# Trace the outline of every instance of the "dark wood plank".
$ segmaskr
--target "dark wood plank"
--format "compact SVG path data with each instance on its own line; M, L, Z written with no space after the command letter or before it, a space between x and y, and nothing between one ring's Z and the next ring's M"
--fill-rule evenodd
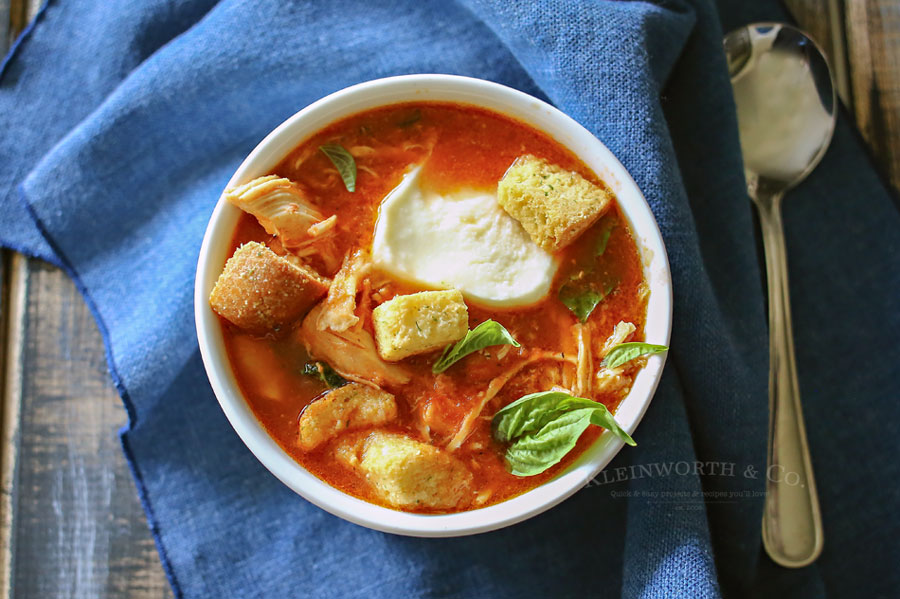
M15 465L16 429L18 418L18 394L7 373L18 372L18 368L9 367L10 353L16 349L16 344L9 332L11 327L10 309L11 289L11 266L14 253L0 248L0 597L7 598L12 596L10 580L12 569L13 550L11 546L12 516L14 511L12 502ZM12 43L11 34L12 17L10 0L0 0L0 53L5 53Z
M10 0L0 0L0 52L5 53L6 49L11 46L10 31L11 19L10 8Z
M127 417L107 372L102 343L95 322L71 281L62 271L37 260L27 260L27 274L27 295L21 359L22 379L15 514L12 539L14 554L12 582L16 597L21 599L125 597L158 598L171 596L116 434Z
M785 0L785 4L800 27L816 41L824 51L832 68L838 93L845 105L852 106L852 99L849 88L849 66L847 61L846 38L843 22L843 0Z
M7 36L6 45L2 46L4 49L11 46L21 31L25 28L32 17L39 9L41 0L1 0L6 6L5 20L7 27Z
M880 167L887 175L896 189L900 190L900 113L900 3L895 0L869 0L865 2L847 2L845 19L850 60L852 66L850 77L856 120L864 137L870 146Z
M835 71L835 77L842 99L850 110L880 169L888 178L896 190L900 191L900 2L892 0L786 0L786 4L801 27L807 31L823 46Z
M21 387L23 372L21 367L22 345L20 341L23 337L25 305L27 294L27 265L23 256L6 251L4 263L2 320L3 350L4 357L2 375L3 384L0 388L2 407L0 411L0 597L12 597L12 577L15 551L13 544L14 519L17 495L16 481L18 468L18 448L21 400Z

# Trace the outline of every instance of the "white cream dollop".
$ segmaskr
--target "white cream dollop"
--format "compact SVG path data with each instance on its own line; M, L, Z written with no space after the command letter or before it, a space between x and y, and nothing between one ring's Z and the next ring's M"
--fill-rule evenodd
M465 189L443 195L420 187L420 166L407 174L399 185L386 196L380 207L375 229L372 253L374 265L394 276L420 285L442 288L457 288L468 298L489 306L512 307L535 303L547 294L558 265L550 254L535 244L518 222L501 209L493 191Z

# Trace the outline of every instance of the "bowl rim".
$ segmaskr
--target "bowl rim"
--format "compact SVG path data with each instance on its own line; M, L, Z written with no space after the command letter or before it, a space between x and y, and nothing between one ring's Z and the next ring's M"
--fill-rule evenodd
M630 227L642 259L645 279L650 287L645 332L647 342L669 345L672 323L672 283L667 254L657 222L643 194L624 166L600 140L569 116L541 100L499 83L457 75L417 74L374 79L339 90L303 108L270 132L246 157L226 185L230 186L268 172L294 148L328 124L368 109L407 102L445 102L470 105L491 110L536 128L570 150L616 192L618 204ZM246 446L268 470L292 490L319 507L343 519L375 530L411 536L432 537L464 536L494 530L520 522L553 507L584 487L616 456L624 443L606 430L574 462L554 478L518 496L490 506L462 512L435 515L404 512L373 504L345 493L314 476L286 453L268 433L252 412L239 389L225 352L219 320L208 304L209 293L227 257L223 237L230 241L240 210L219 198L207 225L199 255L194 292L194 313L200 352L212 389L227 419ZM667 353L650 356L615 414L618 422L631 436L647 410L660 381Z

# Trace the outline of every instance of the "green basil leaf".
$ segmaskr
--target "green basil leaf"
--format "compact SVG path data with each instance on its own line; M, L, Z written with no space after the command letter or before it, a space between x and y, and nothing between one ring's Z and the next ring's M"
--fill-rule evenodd
M558 295L561 302L574 313L580 322L584 323L599 303L616 288L618 281L613 279L608 279L600 290L587 285L581 279L571 279L560 287Z
M599 236L594 255L598 257L603 255L607 247L611 234L617 223L616 218L609 218L604 224Z
M607 213L595 226L591 235L596 237L579 246L574 262L563 272L564 280L558 291L558 298L582 323L586 322L599 303L615 289L619 282L615 266L603 258L613 231L618 224L617 216Z
M592 408L583 408L567 412L552 420L537 431L523 436L514 441L508 448L505 456L510 472L517 476L531 476L539 474L556 464L570 451L574 448L580 436L591 425Z
M530 476L542 472L560 461L565 454L572 448L580 435L591 423L610 431L629 445L636 445L633 439L618 424L611 413L602 403L586 398L575 397L561 391L547 391L527 395L507 405L495 414L492 422L493 438L499 442L512 442L507 451L506 457L511 472L519 476ZM568 436L577 432L573 440ZM587 418L582 426L581 417Z
M515 347L521 346L502 325L492 320L488 320L478 325L475 329L467 331L466 336L455 344L447 346L438 360L433 366L432 370L435 374L443 372L453 364L467 355L486 347L498 345L511 345Z
M585 289L571 281L569 281L561 286L559 293L559 298L565 306L573 312L580 322L584 323L596 307L605 296L598 293L591 289Z
M591 423L606 429L612 432L623 441L630 446L636 446L636 442L632 439L628 433L621 428L615 420L613 416L603 404L599 404L598 406L594 407L591 416Z
M408 127L416 123L421 120L422 116L420 109L415 109L412 113L398 123L398 127L404 128Z
M629 342L620 344L613 347L607 354L602 363L611 369L616 368L640 356L649 355L660 353L668 350L668 346L651 344L640 342Z
M336 388L344 385L348 382L335 371L326 362L306 362L303 367L302 374L316 378L323 382L329 388Z
M564 411L561 407L563 401L573 397L564 392L546 391L526 395L502 408L494 415L492 423L493 435L498 442L508 442L522 435L539 430L550 420L556 417Z
M329 159L338 171L343 181L346 188L349 192L354 192L355 188L357 173L357 169L355 161L353 157L343 146L336 144L329 144L318 147Z

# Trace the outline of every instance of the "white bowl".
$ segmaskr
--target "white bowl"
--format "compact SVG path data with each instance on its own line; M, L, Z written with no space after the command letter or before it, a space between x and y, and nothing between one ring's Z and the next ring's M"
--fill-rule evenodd
M359 84L329 95L298 112L270 133L246 158L229 181L230 186L267 174L296 146L332 122L365 110L401 102L436 101L468 104L496 111L533 126L571 150L613 190L637 242L650 291L645 329L647 343L669 344L672 298L669 265L659 229L647 203L633 179L611 152L586 129L552 106L519 91L484 80L448 75L410 75L381 79ZM240 210L220 199L210 219L200 253L195 284L195 316L200 350L211 385L223 410L236 432L261 463L287 486L322 509L354 523L384 532L425 537L461 536L495 530L534 516L563 501L588 483L616 454L624 443L607 431L559 476L534 489L502 503L465 512L442 515L424 515L391 510L350 496L321 481L298 464L268 435L243 398L226 355L219 322L207 299L226 259ZM635 379L631 392L621 403L616 414L617 422L632 435L648 406L659 381L665 361L665 354L651 357Z

